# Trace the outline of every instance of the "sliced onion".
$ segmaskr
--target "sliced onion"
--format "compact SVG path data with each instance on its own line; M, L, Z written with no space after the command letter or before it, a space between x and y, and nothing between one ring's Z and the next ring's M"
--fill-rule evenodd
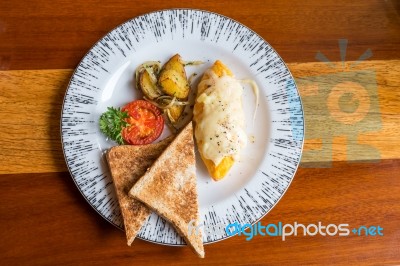
M138 80L139 74L141 71L146 70L150 75L150 76L156 80L156 77L155 77L157 73L154 73L154 66L156 66L158 70L161 69L161 63L158 61L146 61L137 67L135 73L135 79Z
M150 102L159 108L165 110L163 109L168 109L175 105L177 106L188 105L189 103L188 101L182 102L176 99L176 97L166 96L161 96L157 98L154 100L152 100L144 96L145 100L149 101ZM159 102L160 100L169 101L166 105L164 104L160 104Z
M168 100L172 100L174 97L168 95L165 95L157 97L157 100L164 100L164 99Z
M205 63L202 61L196 60L194 61L183 61L181 62L185 65L183 66L194 65L200 65Z
M176 97L173 97L173 98L169 104L162 109L168 109L173 106L176 100Z
M165 106L163 105L161 105L155 101L154 101L150 99L145 96L144 95L144 99L149 102L161 109L165 109Z
M197 75L197 73L192 73L188 79L188 82L191 86L192 84L193 80Z
M178 100L179 101L175 101L174 105L181 106L189 105L189 102L188 101L182 102Z

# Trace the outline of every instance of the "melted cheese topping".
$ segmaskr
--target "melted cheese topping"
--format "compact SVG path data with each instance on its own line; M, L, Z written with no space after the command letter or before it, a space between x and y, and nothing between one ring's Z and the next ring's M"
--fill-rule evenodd
M247 137L244 129L245 123L244 115L242 107L242 99L243 89L240 83L234 78L226 75L219 77L209 70L208 74L210 78L201 82L198 88L199 93L195 104L202 104L201 111L195 111L194 115L196 124L195 136L200 141L199 148L203 157L213 161L215 165L219 165L224 157L231 156L237 161L241 149L247 145Z
M257 111L259 104L259 90L258 86L254 80L248 79L244 79L240 81L244 83L250 84L253 90L253 92L256 98L255 109L253 115L253 126L255 121Z

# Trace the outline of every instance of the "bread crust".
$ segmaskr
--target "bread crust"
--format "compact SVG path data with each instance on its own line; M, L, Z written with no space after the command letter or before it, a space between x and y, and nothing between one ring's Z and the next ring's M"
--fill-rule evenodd
M135 145L125 145L115 146L109 149L106 155L107 160L110 170L124 222L124 226L128 245L130 246L144 223L152 212L150 209L141 202L129 196L129 191L132 187L139 179L172 141L174 137L169 137L159 142L154 144L134 146Z
M204 250L201 232L189 235L188 228L189 223L194 220L196 227L199 223L199 212L197 186L194 145L192 123L190 122L178 135L170 145L168 146L140 180L133 186L129 193L133 197L141 201L172 224L179 234L184 238L186 242L196 253L199 257L204 258Z

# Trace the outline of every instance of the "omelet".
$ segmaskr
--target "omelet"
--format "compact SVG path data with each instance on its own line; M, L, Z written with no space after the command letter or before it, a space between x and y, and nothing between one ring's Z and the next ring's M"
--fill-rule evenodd
M245 122L242 101L243 88L240 83L234 76L231 70L220 61L218 59L204 74L197 88L197 94L194 107L195 136L200 155L212 178L216 181L221 180L229 171L234 163L239 158L240 152L247 144L247 136L245 132Z

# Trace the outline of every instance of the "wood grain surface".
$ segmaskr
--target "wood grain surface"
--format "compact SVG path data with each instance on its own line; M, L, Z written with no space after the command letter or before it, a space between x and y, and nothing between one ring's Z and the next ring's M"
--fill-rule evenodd
M125 1L121 0L104 3L97 0L81 1L54 1L35 0L27 2L21 1L3 0L0 4L0 69L62 69L75 68L77 63L97 40L118 25L136 16L162 9L187 7L207 10L231 17L249 27L258 33L274 47L286 62L309 62L315 60L316 51L321 50L331 61L340 61L337 40L341 38L348 38L350 47L346 59L356 61L364 50L371 49L375 59L400 59L399 2L394 0L385 1L375 0L366 1L362 0L353 1L339 0L324 1L312 0L304 2L292 0L288 1L265 1L261 0L247 1L188 1L184 2L155 0L151 1ZM29 5L29 12L24 12Z
M181 248L158 245L136 239L131 247L127 247L124 233L113 226L100 217L81 196L68 173L53 173L0 175L0 180L3 191L0 195L1 204L0 209L1 216L0 247L2 265L30 264L51 265L57 264L104 265L135 265L139 264L152 265L193 265L204 264L225 265L229 264L256 265L394 265L399 263L400 219L400 181L395 173L399 170L400 160L385 160L379 163L360 164L334 163L333 168L323 169L299 169L293 182L283 198L271 212L260 221L264 225L281 222L293 224L295 222L306 224L349 224L349 228L363 226L383 226L384 236L360 236L356 235L327 237L319 236L292 236L283 241L280 237L256 236L250 241L246 241L244 236L236 236L220 242L205 246L206 258L201 260L187 248Z
M340 62L332 62L338 67L332 68L320 62L306 63L289 63L288 65L297 82L302 97L306 122L306 138L302 160L302 165L306 167L324 165L332 161L355 161L389 159L400 158L400 149L391 148L395 146L400 147L400 139L396 136L399 131L400 109L400 91L392 89L400 87L400 60L370 60L362 63L356 68L348 69L355 62L346 62L344 68ZM0 112L0 125L8 129L0 132L0 162L0 173L34 173L67 171L60 140L59 120L64 95L73 70L15 70L13 71L0 71L0 101L2 105ZM372 70L374 74L373 78L375 95L356 93L357 101L364 102L373 97L377 98L377 108L357 111L367 121L361 124L362 128L355 128L350 125L345 125L346 121L336 121L334 116L341 116L343 111L335 109L330 112L328 99L314 96L318 94L336 95L341 91L325 92L333 89L329 86L325 88L326 81L314 77L323 77L334 84L341 84L343 77L339 74L346 73L353 73L357 75L364 70ZM343 130L325 138L323 128L338 128L338 124L344 126ZM367 119L373 112L378 113L371 119ZM18 109L18 117L10 115ZM366 79L368 86L371 81L362 77L360 82ZM347 118L349 122L353 122L353 118ZM352 81L356 78L349 76ZM355 138L352 142L351 137Z
M400 1L363 0L255 1L106 1L90 0L86 1L2 0L0 4L0 188L0 265L163 265L231 264L236 265L400 265L400 144L398 134L400 127ZM301 166L287 192L275 207L260 221L264 225L271 223L334 224L347 223L350 229L362 226L382 226L384 236L359 236L352 233L348 236L291 236L284 241L279 237L256 236L249 242L241 235L205 247L207 258L200 260L187 248L175 248L136 240L131 248L126 245L124 233L107 222L91 208L79 192L66 168L60 141L60 118L63 98L73 69L94 43L113 28L133 17L157 10L181 7L197 8L219 13L235 19L257 32L274 47L288 65L295 78L301 94L306 118L306 139ZM348 39L347 53L343 64L338 44L339 39ZM369 48L373 56L362 62L357 61ZM331 63L317 62L316 54L321 52ZM354 90L353 96L343 94L342 85Z

